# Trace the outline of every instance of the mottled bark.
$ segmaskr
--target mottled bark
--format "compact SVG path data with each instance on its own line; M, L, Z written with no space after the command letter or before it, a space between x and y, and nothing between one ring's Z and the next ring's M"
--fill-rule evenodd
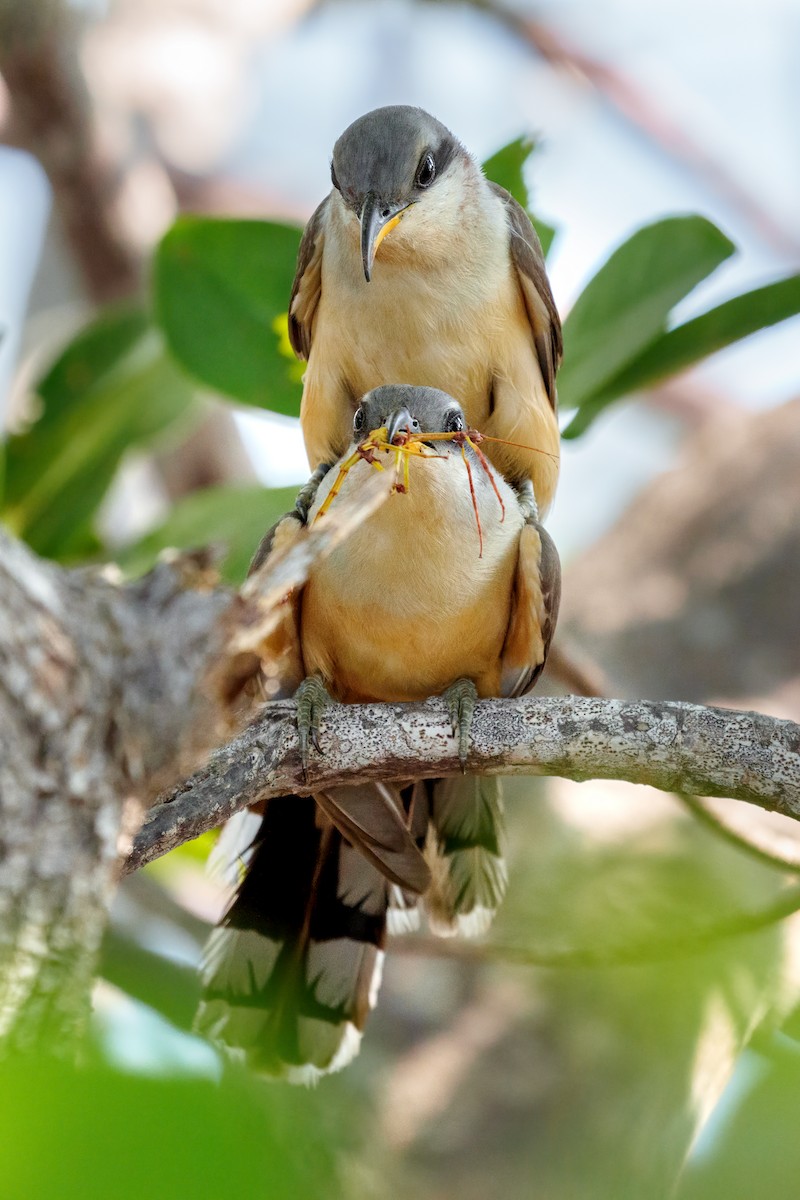
M131 833L155 791L198 763L199 755L218 739L222 706L197 687L218 650L215 640L219 617L230 605L230 596L206 586L202 561L185 559L175 566L163 565L140 582L123 588L98 573L65 571L40 560L0 530L0 1042L20 1049L46 1035L68 1050L83 1021L98 948L118 871L121 835L127 821Z
M800 726L753 713L666 702L637 702L577 697L532 697L513 701L489 700L476 706L467 770L477 773L561 776L578 781L594 778L620 779L672 791L737 798L800 819ZM245 732L213 755L205 767L149 812L125 869L132 870L220 823L244 806L287 793L305 794L358 780L436 777L459 772L457 748L443 701L435 700L420 704L333 706L326 711L323 735L324 755L314 757L306 781L301 771L292 702L272 703Z

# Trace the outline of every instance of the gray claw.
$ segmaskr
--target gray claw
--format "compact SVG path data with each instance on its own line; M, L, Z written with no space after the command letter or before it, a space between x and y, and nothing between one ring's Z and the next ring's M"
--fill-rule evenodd
M470 731L478 694L474 684L470 679L463 678L456 681L444 694L450 717L453 736L458 738L459 757L462 773L466 773L466 766L470 745Z
M531 479L527 479L514 484L519 506L525 521L538 522L539 518L538 506Z
M323 753L320 742L319 734L321 717L324 710L332 701L327 689L319 676L309 676L303 681L295 694L297 725L301 759L304 775L307 776L311 745L319 754Z
M295 501L295 512L299 517L303 524L307 524L308 514L314 502L318 488L322 480L331 468L331 464L323 463L317 467L307 482L300 491Z

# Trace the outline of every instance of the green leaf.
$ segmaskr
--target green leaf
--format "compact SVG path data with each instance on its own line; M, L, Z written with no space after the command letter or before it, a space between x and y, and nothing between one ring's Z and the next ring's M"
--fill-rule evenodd
M149 878L168 881L174 877L175 868L183 869L188 863L203 868L219 836L219 830L212 830L202 834L197 837L174 848L168 853L148 864L143 870Z
M27 432L9 440L6 449L5 497L1 515L18 536L23 537L38 553L67 562L98 549L91 523L127 449L151 443L178 419L191 413L194 395L192 387L165 353L161 338L140 313L123 312L104 317L72 343L43 378L37 389L43 403L41 416Z
M295 360L286 336L286 312L295 270L301 231L294 227L266 221L224 220L191 216L180 218L164 237L156 253L154 279L156 316L171 350L181 364L201 382L244 403L290 415L298 415L304 365Z
M277 1200L342 1196L342 1169L337 1158L338 1144L322 1098L304 1089L259 1087L242 1075L230 1072L218 1082L202 1078L142 1078L93 1064L82 1070L37 1056L0 1063L0 1118L3 1130L3 1197L13 1200L40 1200L57 1196L61 1200L161 1200L217 1200L262 1197ZM346 1096L340 1101L339 1120L347 1111Z
M786 936L779 924L739 938L708 942L683 955L632 967L538 970L527 977L541 1006L543 1035L556 1054L555 1085L528 1102L537 1112L558 1113L568 1095L569 1122L556 1121L536 1150L537 1181L548 1181L540 1196L608 1200L659 1200L673 1195L675 1175L680 1171L713 1089L723 1082L741 1043L750 1036L756 1014L772 1012L782 993L781 947ZM704 827L663 815L661 822L634 825L635 799L622 800L616 829L577 821L572 814L557 815L547 828L534 801L533 780L507 780L509 869L512 882L488 940L495 962L503 962L499 946L521 944L560 953L580 947L593 954L636 944L646 957L669 943L691 949L692 939L740 914L761 912L783 893L783 878ZM790 1197L793 1192L733 1187L727 1197ZM521 1186L503 1195L530 1196L530 1184L520 1172ZM525 1055L527 1028L517 1033L517 1054ZM547 922L532 927L530 913L547 912ZM513 1154L503 1161L510 1173ZM481 1129L479 1115L471 1131Z
M36 390L45 405L36 427L40 433L50 425L62 419L64 412L80 402L135 344L145 333L148 327L148 319L144 312L137 309L122 308L108 311L80 332L59 356L36 386Z
M602 410L619 397L652 385L683 370L704 358L760 330L800 314L800 275L794 275L735 297L666 333L651 344L598 392L583 404L563 436L568 438L577 436L585 430Z
M238 585L245 576L251 559L263 535L283 514L292 509L298 488L267 489L259 486L210 488L190 494L176 505L163 525L117 556L120 564L131 576L142 573L151 567L162 550L169 547L188 549L217 542L223 542L228 551L222 571L225 580Z
M564 323L564 363L558 378L559 401L564 409L579 408L662 334L670 310L734 252L734 246L712 223L698 216L668 218L641 229L618 248L587 285Z
M770 1052L763 1035L759 1039L759 1053L748 1050L740 1061L738 1078L722 1096L681 1176L675 1200L731 1200L736 1197L764 1197L768 1200L789 1200L797 1195L797 1183L800 1172L800 1144L796 1138L800 1117L800 1047L785 1038L774 1038L775 1048Z
M529 190L525 179L524 168L528 159L536 149L536 142L528 137L520 136L502 148L483 163L483 169L487 178L505 188L522 207L527 211L541 242L543 254L547 256L557 231L531 211Z
M11 454L15 457L23 455L24 471L17 470L13 486L16 500L35 478L37 451L51 429L64 419L65 411L80 401L83 393L91 389L100 377L134 344L148 326L145 313L135 309L123 308L109 311L79 333L56 360L35 388L42 402L35 424L35 436L25 439L17 438L11 439ZM5 479L5 447L3 447L3 498L9 499Z

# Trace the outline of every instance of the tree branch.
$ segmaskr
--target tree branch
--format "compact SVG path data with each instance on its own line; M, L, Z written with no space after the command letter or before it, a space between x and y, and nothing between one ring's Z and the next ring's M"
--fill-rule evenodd
M800 726L758 714L679 703L585 698L529 697L514 701L484 700L476 708L467 770L475 773L555 775L577 780L607 778L647 784L664 790L736 798L800 819ZM304 794L356 781L448 776L459 771L457 752L444 704L434 699L423 704L335 706L327 711L323 733L325 754L314 758L307 781L300 768L292 702L267 704L261 716L238 737L213 754L207 765L149 811L124 870L135 870L186 841L222 823L239 809L278 795Z

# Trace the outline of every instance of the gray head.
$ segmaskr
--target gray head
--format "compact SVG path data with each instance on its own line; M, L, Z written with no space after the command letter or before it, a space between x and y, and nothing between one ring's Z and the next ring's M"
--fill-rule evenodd
M365 395L354 415L354 438L359 441L374 429L387 427L389 443L400 433L439 432L458 432L467 429L462 407L453 397L441 390L429 387L420 387L404 384L397 384L378 387Z
M403 211L437 188L455 162L469 158L465 149L446 127L422 109L409 106L388 106L371 111L351 124L338 139L334 147L331 168L332 183L348 206L355 211L361 221L361 247L365 278L369 281L375 252L382 238L396 223Z

